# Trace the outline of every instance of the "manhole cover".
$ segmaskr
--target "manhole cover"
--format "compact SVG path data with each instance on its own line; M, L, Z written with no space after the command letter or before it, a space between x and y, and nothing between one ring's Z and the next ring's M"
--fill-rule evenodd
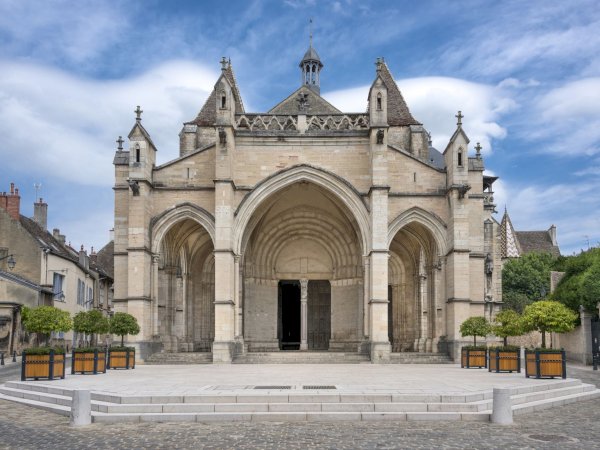
M276 390L287 389L291 389L291 386L255 386L254 389L269 389Z
M526 436L530 439L539 441L544 442L579 442L577 439L562 435L542 434L534 434Z
M303 386L303 389L308 390L319 390L336 389L336 387L334 386L324 386L314 385L311 385L307 386Z

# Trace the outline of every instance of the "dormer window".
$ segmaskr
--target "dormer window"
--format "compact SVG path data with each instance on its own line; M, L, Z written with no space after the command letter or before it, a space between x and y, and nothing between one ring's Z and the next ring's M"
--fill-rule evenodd
M383 110L382 109L382 97L381 93L379 93L377 94L376 105L376 109L379 111Z

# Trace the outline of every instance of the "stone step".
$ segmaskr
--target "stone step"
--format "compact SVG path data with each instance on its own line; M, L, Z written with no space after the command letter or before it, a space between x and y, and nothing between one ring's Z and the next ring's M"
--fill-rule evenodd
M342 364L365 363L370 363L370 359L369 355L356 353L338 352L290 351L279 351L277 352L249 352L245 354L236 356L233 362L239 364L292 364L296 363L301 364L306 363L329 364Z
M265 421L288 422L328 422L351 421L445 421L449 420L458 421L481 421L488 422L490 418L490 413L418 413L354 412L283 412L275 413L247 412L245 413L178 413L156 414L151 413L145 414L105 414L97 413L93 415L92 420L96 423L149 422L252 422Z
M453 364L454 362L447 354L433 353L404 352L399 353L391 353L390 359L390 363L397 364Z
M385 420L408 421L443 420L474 420L489 421L492 405L492 391L487 391L459 394L421 394L332 392L327 390L306 392L295 389L294 391L240 392L229 394L215 392L198 395L186 395L126 396L92 391L93 422L193 421L198 422L223 421L351 421ZM577 380L551 380L512 389L513 409L517 415L579 401L600 398L600 391L592 385L584 384ZM72 390L48 385L28 382L9 382L0 387L0 398L17 402L68 416L72 397Z
M144 362L148 365L187 364L212 364L212 353L208 352L162 352L160 353L156 353L147 358Z

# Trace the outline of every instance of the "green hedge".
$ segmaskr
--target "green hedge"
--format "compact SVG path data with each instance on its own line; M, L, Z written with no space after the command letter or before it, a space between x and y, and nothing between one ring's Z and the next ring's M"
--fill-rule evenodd
M133 352L135 351L135 347L125 346L115 346L109 348L109 352L114 352L112 351L119 352L130 350L128 351Z
M479 351L483 351L487 350L487 347L485 346L477 345L479 346L470 345L468 346L464 346L463 345L462 350Z
M35 347L27 349L26 349L22 352L28 355L49 355L52 350L53 350L55 354L65 354L65 352L64 348L58 347Z
M499 350L500 351L520 351L520 346L508 345L506 346L490 346L489 349L491 351Z
M77 348L73 349L73 352L76 353L94 353L96 349L99 352L103 352L105 351L104 348L92 347L79 347L81 348Z
M563 351L563 349L541 348L529 348L527 349L529 352L533 352L536 351L540 353L557 353Z

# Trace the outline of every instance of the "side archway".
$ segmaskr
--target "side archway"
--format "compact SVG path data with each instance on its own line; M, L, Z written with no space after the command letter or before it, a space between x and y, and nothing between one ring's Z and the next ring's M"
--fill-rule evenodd
M447 225L435 214L418 207L414 207L405 211L396 217L390 224L388 228L388 250L399 231L410 223L419 223L430 231L435 240L438 251L443 255L447 251L446 238Z
M207 231L214 245L215 239L215 220L213 215L204 209L191 203L186 203L176 205L151 219L150 226L150 237L152 252L159 253L161 244L167 231L175 224L185 219L189 219L198 223Z

